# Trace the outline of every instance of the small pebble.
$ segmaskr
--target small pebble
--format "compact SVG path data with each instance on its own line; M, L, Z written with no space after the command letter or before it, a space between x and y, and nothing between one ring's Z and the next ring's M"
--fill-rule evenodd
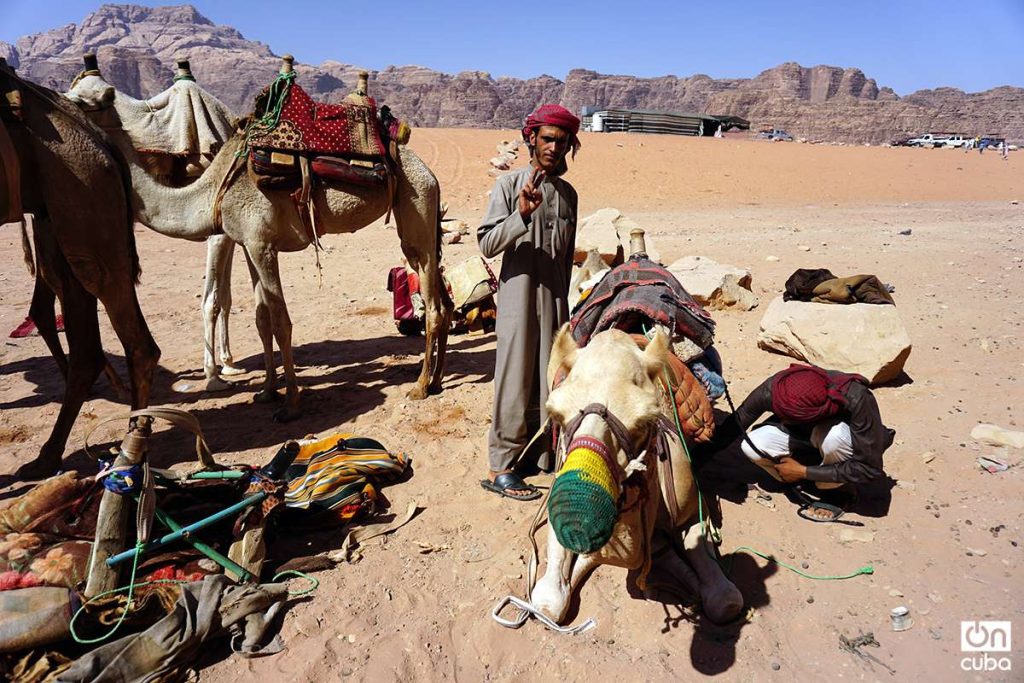
M803 561L800 566L804 569L808 569L809 568L809 564L807 561Z
M781 669L781 664L776 661L772 661L771 666L772 670L777 671Z
M814 598L813 596L809 596L806 598L806 602L809 604L813 604L814 602Z

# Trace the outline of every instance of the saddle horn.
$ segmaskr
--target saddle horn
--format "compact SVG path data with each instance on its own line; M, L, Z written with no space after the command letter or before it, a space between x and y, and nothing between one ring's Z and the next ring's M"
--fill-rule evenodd
M93 72L98 76L100 73L97 56L95 53L90 52L83 55L84 72Z
M189 59L186 57L180 57L176 59L177 71L173 81L185 80L196 81L191 71Z
M282 63L280 69L280 74L288 74L294 71L293 63L294 65L294 57L289 54L285 54L282 58Z
M645 241L645 231L640 227L630 230L630 257L637 256L647 257L647 253Z

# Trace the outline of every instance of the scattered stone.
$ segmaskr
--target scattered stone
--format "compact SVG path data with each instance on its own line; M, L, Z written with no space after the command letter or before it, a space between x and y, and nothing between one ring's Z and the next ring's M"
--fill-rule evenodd
M907 228L909 229L902 230L898 232L898 234L904 236L908 236L912 234L912 229Z
M935 459L936 455L933 451L927 451L921 456L923 463L927 464L931 462Z
M443 234L442 238L443 244L456 244L462 242L462 234L458 232L452 232Z
M894 306L863 304L836 305L796 301L783 301L781 295L772 301L760 323L758 346L763 349L778 352L825 368L862 374L873 384L885 383L899 375L912 349L911 341Z
M814 602L814 597L812 596L808 596L806 599L807 604L813 604Z
M897 589L893 588L893 589L889 590L888 595L891 597L895 597L899 598L904 597L903 593Z
M766 261L771 262L776 262L780 261L780 258L776 256L770 255L765 258Z
M616 259L616 255L621 252L622 257L628 257L631 230L643 227L614 208L604 208L580 220L577 229L575 247L575 261L581 263L590 249L597 249L603 260L610 265ZM660 255L652 240L651 235L648 231L645 235L645 243L649 258L657 263L661 261Z
M1024 432L1006 430L995 425L989 424L978 424L971 432L971 437L977 440L994 445L1011 446L1015 448L1024 448Z
M776 661L772 661L771 666L772 670L777 671L781 670L781 664Z
M804 569L809 569L809 564L806 560L801 563L801 567Z
M806 245L798 245L797 249L804 252L808 252L811 251L811 247Z
M707 257L701 256L686 256L669 265L668 269L698 302L715 310L727 309L750 310L758 305L758 300L751 290L751 275L749 271L730 265L720 264Z
M930 601L937 604L942 602L941 596L936 592L930 592L926 595Z
M874 539L874 532L869 530L853 528L845 528L839 531L839 542L846 544L854 542L867 543L872 543Z
M968 547L966 550L966 554L969 556L985 557L987 555L987 551L980 549L974 549Z

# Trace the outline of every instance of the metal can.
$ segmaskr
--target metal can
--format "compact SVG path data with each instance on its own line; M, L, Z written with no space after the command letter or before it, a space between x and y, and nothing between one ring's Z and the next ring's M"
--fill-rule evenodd
M901 605L890 610L890 617L892 630L896 632L908 630L913 626L913 620L909 614L909 608Z

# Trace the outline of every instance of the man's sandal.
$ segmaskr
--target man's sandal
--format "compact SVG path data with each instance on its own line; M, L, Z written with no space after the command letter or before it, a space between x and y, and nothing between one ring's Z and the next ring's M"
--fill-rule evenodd
M536 500L543 494L537 488L523 480L521 476L514 472L504 472L496 476L493 482L487 479L480 481L481 485L484 489L515 500L526 501ZM517 495L509 491L527 491L525 495Z

